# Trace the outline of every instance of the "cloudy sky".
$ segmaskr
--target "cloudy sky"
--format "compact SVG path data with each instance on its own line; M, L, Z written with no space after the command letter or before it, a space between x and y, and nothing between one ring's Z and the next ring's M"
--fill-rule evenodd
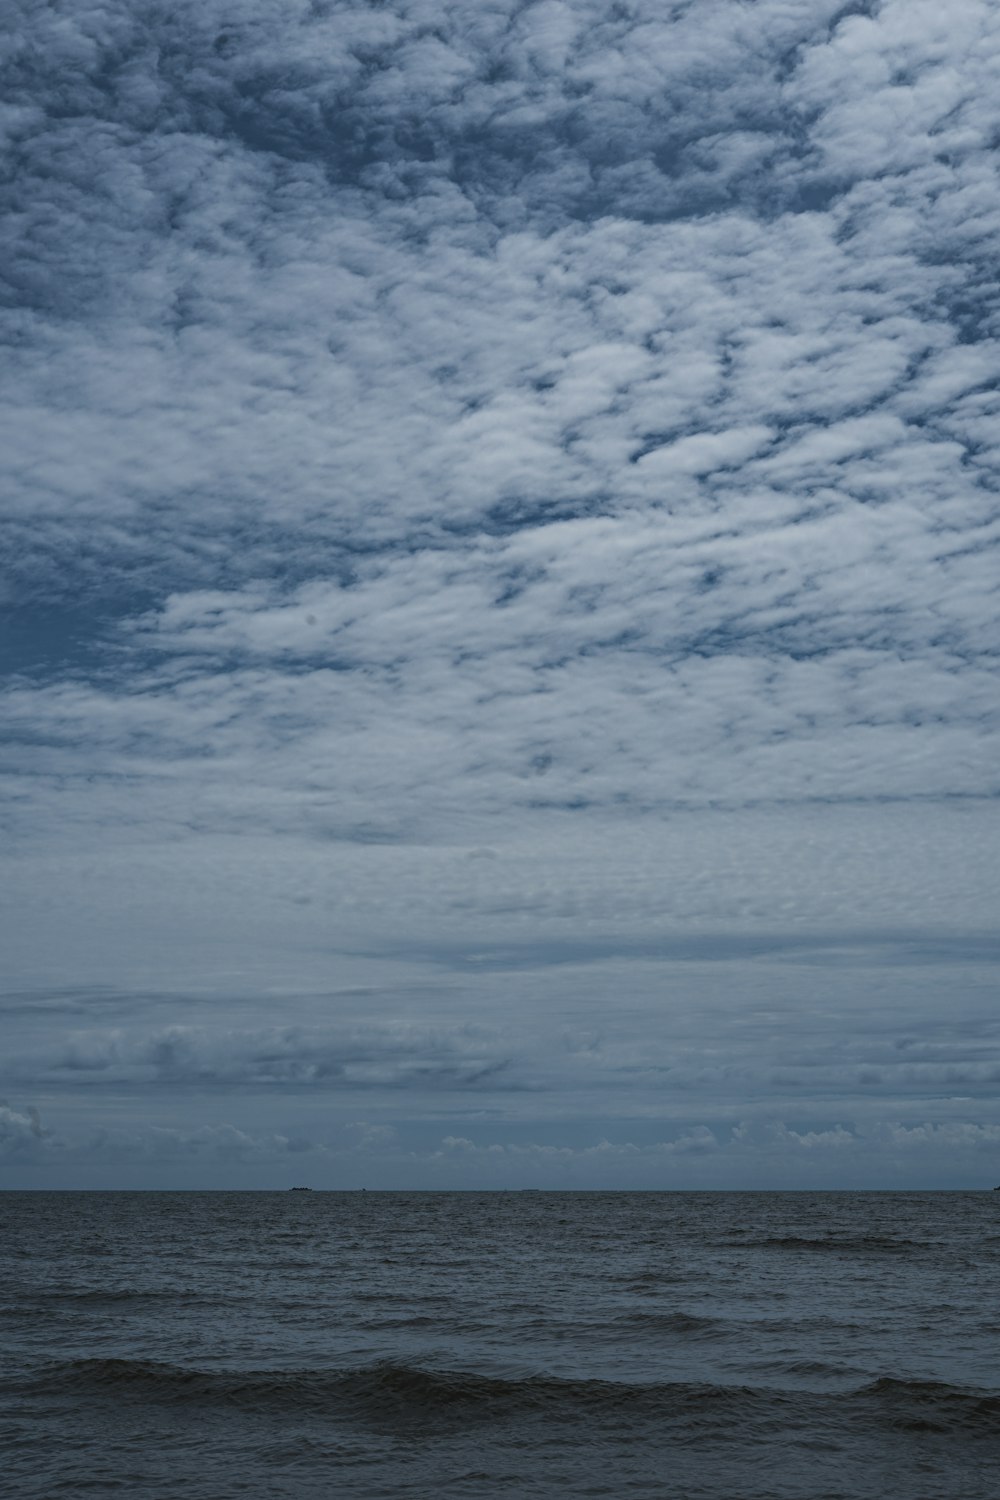
M3 783L0 1182L10 1186L989 1186L1000 1179L998 584L1000 428L1000 5L984 0L170 0L5 0L2 150Z

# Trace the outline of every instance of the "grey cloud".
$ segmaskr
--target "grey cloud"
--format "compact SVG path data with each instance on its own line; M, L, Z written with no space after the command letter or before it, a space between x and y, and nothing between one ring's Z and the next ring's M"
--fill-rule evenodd
M398 1141L398 1131L392 1126L384 1124L360 1121L354 1122L346 1128L346 1132L353 1143L356 1150L364 1152L392 1149Z
M564 1133L558 1139L490 1139L489 1134L449 1135L416 1147L390 1127L360 1122L326 1141L243 1129L224 1122L202 1125L108 1124L86 1131L31 1136L31 1151L12 1149L5 1135L0 1152L9 1171L35 1169L60 1182L112 1169L136 1184L149 1182L150 1173L218 1185L220 1180L251 1180L263 1173L269 1186L307 1177L317 1187L396 1186L418 1172L426 1185L488 1188L540 1183L550 1186L687 1186L706 1182L732 1186L754 1184L759 1172L779 1173L789 1183L843 1182L842 1171L875 1185L885 1185L883 1153L888 1153L897 1184L908 1184L920 1163L974 1185L981 1183L983 1158L996 1148L1000 1127L967 1121L909 1123L882 1119L848 1127L835 1122L796 1129L779 1120L763 1126L751 1121L726 1129L699 1124L653 1139L615 1135L567 1145Z
M21 1158L50 1165L81 1159L88 1163L95 1161L126 1161L132 1159L172 1161L189 1157L207 1158L222 1161L267 1160L289 1154L296 1156L324 1150L321 1146L303 1139L247 1132L228 1123L165 1127L153 1124L107 1125L87 1133L54 1131L42 1127L40 1113L33 1105L17 1110L0 1103L0 1158L6 1158L9 1164Z
M439 1090L504 1086L499 1076L511 1063L500 1039L481 1028L469 1027L436 1032L427 1026L383 1025L323 1032L298 1027L274 1028L253 1032L175 1026L152 1032L129 1030L78 1032L47 1056L8 1060L7 1069L53 1079L73 1075L120 1083L158 1083L170 1085L305 1085L343 1089L433 1087Z
M5 1101L0 1101L0 1156L12 1156L18 1154L35 1154L45 1137L38 1111L32 1105L19 1110L12 1107Z
M818 1128L814 1121L964 1120L973 1104L983 1120L995 1119L1000 1051L989 962L960 971L951 967L795 964L789 956L737 948L727 957L577 957L576 963L507 969L432 970L420 981L398 991L287 997L285 1005L302 1019L293 1027L266 1023L275 1001L262 993L213 1000L210 1012L179 1023L82 1028L75 1016L70 1034L53 1031L48 1018L12 1025L0 1080L9 1090L43 1092L63 1109L92 1113L108 1091L166 1113L178 1097L203 1114L214 1098L224 1099L226 1123L274 1121L274 1133L288 1133L291 1109L297 1132L310 1137L316 1118L354 1130L360 1114L372 1127L394 1128L405 1114L408 1132L445 1117L465 1137L477 1117L514 1122L543 1142L558 1121L574 1121L566 1149L592 1121L703 1122L780 1119L800 1134ZM164 1013L184 1014L184 996L162 1001ZM942 985L947 986L951 1014L941 1016Z
M131 1159L176 1161L191 1157L208 1158L219 1162L269 1160L287 1155L299 1156L322 1150L313 1143L297 1138L253 1134L229 1124L209 1124L190 1129L156 1126L101 1129L92 1137L73 1140L68 1148L90 1160L127 1161Z
M951 1121L944 1123L926 1123L909 1127L896 1123L887 1127L886 1132L889 1142L893 1147L920 1149L939 1147L958 1150L970 1148L978 1150L995 1151L1000 1139L1000 1126L966 1121Z
M614 1142L604 1139L591 1146L574 1147L537 1143L500 1143L478 1144L465 1137L446 1136L442 1141L438 1156L458 1155L465 1159L483 1158L495 1165L500 1161L529 1162L535 1165L557 1164L561 1166L585 1164L601 1167L618 1159L651 1159L716 1151L718 1144L717 1138L707 1126L697 1125L675 1137L645 1145L638 1145L632 1141Z
M853 1148L859 1144L858 1137L852 1132L839 1125L825 1130L794 1131L781 1122L773 1127L774 1138L783 1144L787 1143L807 1151L832 1149Z

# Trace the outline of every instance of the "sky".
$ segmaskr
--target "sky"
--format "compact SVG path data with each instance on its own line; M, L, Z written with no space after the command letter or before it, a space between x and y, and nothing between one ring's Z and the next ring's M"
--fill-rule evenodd
M2 679L0 1185L10 1187L728 1188L989 1187L1000 1178L998 583L1000 428L1000 7L991 0L536 0L4 0L0 398Z

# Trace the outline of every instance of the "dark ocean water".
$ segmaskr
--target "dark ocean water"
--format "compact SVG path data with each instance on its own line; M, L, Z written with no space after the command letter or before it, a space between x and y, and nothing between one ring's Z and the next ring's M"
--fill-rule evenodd
M18 1498L120 1494L226 1500L230 1497L659 1496L691 1500L876 1500L998 1500L1000 1483L1000 1194L427 1194L294 1192L278 1194L0 1194L0 1493Z

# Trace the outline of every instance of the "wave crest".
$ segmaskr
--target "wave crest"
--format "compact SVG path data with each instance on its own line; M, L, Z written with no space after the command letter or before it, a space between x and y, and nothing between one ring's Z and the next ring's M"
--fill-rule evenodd
M932 1431L997 1432L1000 1393L967 1390L945 1384L885 1377L848 1392L795 1391L689 1382L643 1383L569 1379L543 1375L507 1378L475 1372L386 1363L345 1370L210 1370L117 1358L78 1360L53 1367L40 1378L35 1389L99 1393L148 1401L308 1411L375 1423L404 1424L446 1418L503 1420L530 1416L590 1420L606 1416L632 1423L647 1418L723 1428L741 1422L848 1420L866 1419L877 1426Z

